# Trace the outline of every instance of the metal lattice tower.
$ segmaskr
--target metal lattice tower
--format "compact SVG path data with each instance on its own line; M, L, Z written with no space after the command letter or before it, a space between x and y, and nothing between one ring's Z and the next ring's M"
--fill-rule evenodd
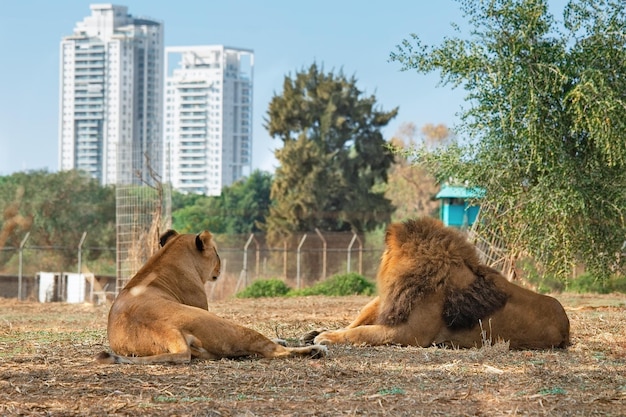
M128 281L140 268L158 248L158 238L160 234L170 227L171 209L171 195L169 186L161 184L155 186L143 185L117 185L116 190L116 232L117 236L116 259L117 265L116 294L125 286Z
M129 141L119 143L117 163L119 182L116 187L116 295L158 248L158 238L171 224L171 189L168 182L162 181L162 156L160 144L156 141Z

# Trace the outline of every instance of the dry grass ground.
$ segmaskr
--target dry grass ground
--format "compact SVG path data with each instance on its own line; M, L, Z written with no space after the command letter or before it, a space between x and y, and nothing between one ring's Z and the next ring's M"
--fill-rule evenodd
M559 297L566 307L572 326L572 347L564 351L508 351L503 343L480 349L460 350L432 348L331 346L328 357L319 360L299 359L278 360L250 359L209 362L196 361L184 366L97 365L93 360L94 355L107 348L106 331L107 306L47 304L0 299L0 415L22 415L61 416L74 415L257 416L281 415L308 416L372 415L389 416L441 415L500 416L505 415L626 416L626 296L563 296ZM283 299L229 300L211 303L213 312L254 328L271 337L281 337L293 341L306 332L319 327L335 328L347 325L369 298L355 297L314 297Z

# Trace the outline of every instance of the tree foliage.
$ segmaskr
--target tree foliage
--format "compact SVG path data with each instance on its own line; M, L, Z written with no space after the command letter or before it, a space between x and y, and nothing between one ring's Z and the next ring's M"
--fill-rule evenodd
M358 232L371 229L388 220L393 207L376 186L387 181L387 171L393 161L393 155L386 147L381 131L397 113L397 109L387 112L377 109L375 96L366 96L357 88L355 77L348 78L341 73L326 73L314 63L307 69L285 77L282 94L272 97L267 115L266 126L270 135L283 141L283 147L275 152L280 165L276 171L271 193L273 203L266 225L270 237L301 231L323 230L338 231L354 230Z
M195 195L183 195L176 192L173 201L173 228L182 233L196 233L202 230L209 230L213 233L240 234L260 231L260 224L264 223L266 217L269 211L270 201L270 190L272 182L272 175L266 172L256 170L249 177L230 186L224 187L220 196L210 197Z
M58 248L63 255L62 260L63 265L56 265L57 269L76 265L77 248L84 232L88 232L84 244L84 248L115 248L115 195L112 187L103 187L85 173L78 171L63 171L55 173L45 171L17 172L10 176L0 177L0 211L4 214L0 219L0 235L5 235L0 246L18 247L28 231L30 236L26 246L33 247ZM103 251L86 251L88 259L95 259L104 253Z
M434 46L424 45L416 34L404 42L390 56L406 70L415 70L420 73L440 72L442 83L466 89L469 109L463 112L461 132L467 134L467 143L434 152L418 151L414 154L435 169L440 180L452 177L487 189L481 212L486 224L498 231L512 253L527 253L544 265L546 272L565 277L570 274L575 263L582 262L601 277L615 270L618 252L626 236L626 78L623 71L626 58L626 3L607 0L576 0L568 2L561 21L549 14L546 0L495 0L486 2L458 1L472 31L465 37L461 32Z
M399 152L395 162L390 169L388 183L386 188L385 195L396 208L393 215L394 221L400 221L410 218L415 218L438 215L439 203L434 197L440 188L433 177L428 171L426 167L412 161L409 150L415 148L419 143L427 149L435 149L440 146L444 146L453 140L453 135L445 125L426 124L421 129L421 142L418 141L418 131L415 125L411 123L404 123L392 139L390 144L393 148L404 151Z

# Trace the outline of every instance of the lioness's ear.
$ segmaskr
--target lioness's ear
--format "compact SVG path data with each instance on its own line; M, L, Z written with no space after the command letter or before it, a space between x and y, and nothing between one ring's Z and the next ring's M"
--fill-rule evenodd
M204 231L196 235L195 242L196 246L199 251L203 251L204 249L205 248L211 246L212 236L212 234L208 231Z
M179 233L172 229L170 229L168 230L160 236L159 241L161 247L165 246L165 245L170 238L175 236Z

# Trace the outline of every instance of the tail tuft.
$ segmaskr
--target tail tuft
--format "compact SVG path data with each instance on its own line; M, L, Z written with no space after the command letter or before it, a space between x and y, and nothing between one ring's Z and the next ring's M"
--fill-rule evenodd
M313 359L319 359L324 357L328 354L328 350L327 346L323 345L312 345L311 348L310 357Z
M105 351L101 351L95 358L96 362L103 364L112 364L117 363L116 356L109 353Z

